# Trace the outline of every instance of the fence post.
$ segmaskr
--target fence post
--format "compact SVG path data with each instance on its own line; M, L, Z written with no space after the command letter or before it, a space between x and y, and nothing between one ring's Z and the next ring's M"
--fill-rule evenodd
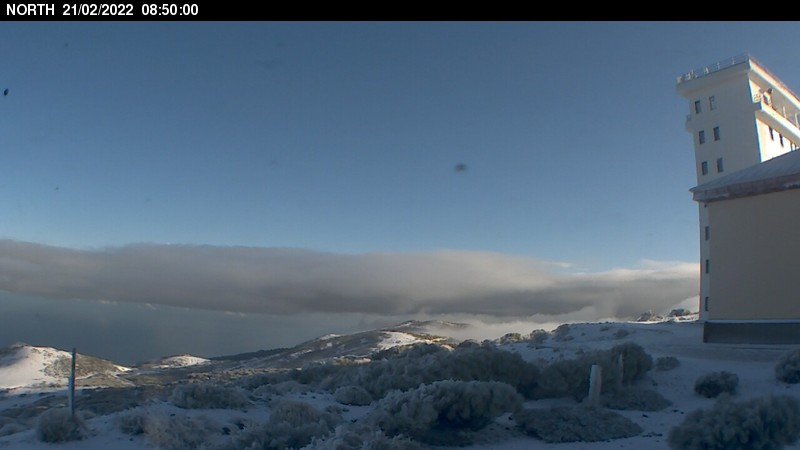
M69 380L69 400L70 414L72 419L76 418L75 417L75 384L76 362L76 349L73 347L72 351L71 370Z
M602 367L599 365L592 365L591 367L589 383L589 393L587 399L589 406L597 406L599 403L599 399L601 391L602 385Z

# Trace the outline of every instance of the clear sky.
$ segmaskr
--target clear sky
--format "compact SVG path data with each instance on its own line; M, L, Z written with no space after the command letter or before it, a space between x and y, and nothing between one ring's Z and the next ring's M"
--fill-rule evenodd
M0 27L0 90L8 88L8 95L0 98L0 260L7 275L0 275L0 308L10 309L66 298L138 304L267 315L335 312L343 303L342 314L390 315L462 313L492 315L479 299L500 298L475 289L506 284L530 293L544 288L506 279L510 271L524 278L559 279L571 287L540 302L536 294L529 315L540 313L542 304L593 288L570 277L591 277L607 291L626 290L601 274L633 273L649 277L697 265L697 209L688 191L696 181L691 136L683 129L688 106L675 92L675 77L689 70L748 51L793 89L800 87L800 61L793 38L799 24L779 22L518 22L285 23L9 22ZM201 289L194 281L227 273L218 290L246 285L235 299L219 300L139 291L130 286L154 285L163 291L213 291L213 282ZM658 304L667 308L696 293L697 276L681 274L689 289L672 293L676 300L629 301L626 311ZM452 275L448 286L424 278L440 269ZM467 276L466 266L480 273L490 259L493 270L486 278ZM283 273L266 286L259 285L259 273ZM426 285L433 291L411 292L395 285ZM521 299L508 315L525 316ZM316 296L291 290L313 284ZM464 279L476 280L474 289L458 290ZM319 325L307 335L334 332ZM387 273L386 283L363 287ZM420 308L381 307L412 302ZM336 309L319 306L335 299ZM0 342L24 338L1 335Z

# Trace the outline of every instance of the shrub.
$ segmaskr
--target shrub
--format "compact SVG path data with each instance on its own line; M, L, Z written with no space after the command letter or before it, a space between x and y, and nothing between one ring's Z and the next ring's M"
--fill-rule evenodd
M795 384L800 382L800 349L796 349L783 355L776 365L775 370L776 379L786 383Z
M601 400L601 404L609 409L622 410L649 411L661 411L672 403L655 390L629 387L624 389L616 390L602 396Z
M403 436L388 437L380 430L375 430L367 425L355 423L337 427L335 431L329 435L320 439L316 438L307 446L302 450L421 450L420 445L407 437Z
M85 424L78 414L72 415L67 408L57 408L44 411L39 417L36 429L37 438L44 442L54 443L81 440L88 436L87 429Z
M708 373L697 379L694 387L694 391L701 396L708 398L714 398L723 393L731 394L735 394L738 386L739 380L738 376L732 373L724 371Z
M249 403L247 396L239 389L221 386L205 383L192 383L175 387L168 401L181 408L190 409L233 409L246 407Z
M342 420L341 415L326 411L321 411L302 401L290 400L281 400L274 404L269 418L266 424L248 430L233 437L224 449L253 449L278 450L302 448L308 445L314 440L326 437Z
M503 413L516 410L521 404L522 399L512 387L506 384L497 382L465 381L448 381L435 382L406 392L396 391L390 393L376 405L370 420L390 436L406 435L428 444L441 445L461 445L469 443L472 438L471 432L485 427Z
M137 408L137 409L126 410L117 416L117 424L122 432L129 435L140 435L145 433L146 425L148 414L142 410Z
M533 346L537 347L542 345L549 338L550 334L546 331L542 329L537 329L532 331L530 335L530 341Z
M588 395L590 370L592 365L598 365L602 367L602 390L605 392L615 388L622 384L636 381L642 378L652 367L652 359L641 346L632 342L627 342L614 346L610 350L585 353L575 359L554 361L543 369L539 378L539 387L536 396L541 398L571 396L580 401ZM620 373L619 357L622 357L622 373Z
M697 410L687 415L683 422L671 430L668 436L668 442L671 447L678 450L723 449L780 449L795 442L800 434L800 406L795 398L785 396L756 398L741 402L734 402L726 395L720 398L710 410Z
M553 333L554 340L559 341L568 341L574 339L570 334L571 328L569 324L562 324L555 329Z
M525 409L514 414L514 418L520 428L527 434L551 443L558 442L592 442L631 437L638 435L643 431L641 427L618 413L598 408L580 406L578 407L560 407L545 409Z
M609 351L609 355L613 363L616 363L621 356L623 365L622 383L628 383L642 379L653 366L653 362L652 358L640 345L633 342L627 342L615 346Z
M161 450L192 450L204 448L214 440L223 438L222 429L219 424L204 416L193 417L182 415L168 415L164 413L149 414L139 411L146 416L142 420L145 438L149 446ZM135 430L135 426L131 428Z
M511 385L524 395L531 397L536 387L539 374L538 369L535 365L527 362L518 354L499 349L489 341L482 344L472 343L460 345L452 351L430 345L410 346L406 349L393 352L386 352L387 358L332 373L319 386L323 388L333 390L340 386L361 386L375 399L381 399L388 391L413 389L421 385L444 380L483 381L496 381Z
M680 366L680 361L676 357L672 356L665 356L655 359L655 369L658 371L668 371L676 368Z
M334 392L334 398L337 402L348 405L363 406L369 405L373 400L372 396L364 389L358 386L345 386L338 389Z

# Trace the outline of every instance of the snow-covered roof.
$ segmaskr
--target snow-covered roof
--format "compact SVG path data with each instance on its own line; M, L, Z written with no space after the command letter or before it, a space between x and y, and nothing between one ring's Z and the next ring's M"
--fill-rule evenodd
M735 172L731 174L697 186L689 190L693 193L693 200L701 202L710 202L763 194L767 193L800 188L800 151L793 151L788 153Z

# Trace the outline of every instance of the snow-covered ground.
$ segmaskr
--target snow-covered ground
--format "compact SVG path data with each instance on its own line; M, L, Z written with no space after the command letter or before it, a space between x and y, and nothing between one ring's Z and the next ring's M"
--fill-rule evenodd
M800 385L786 384L775 380L775 362L793 346L705 344L701 342L702 326L698 321L674 319L667 321L645 323L631 322L578 323L560 327L542 341L527 340L501 343L500 348L518 353L526 360L543 364L560 359L569 359L587 351L608 349L626 341L638 343L654 358L665 356L677 357L681 365L671 370L651 370L640 385L657 391L673 403L661 411L617 411L641 427L644 431L636 437L591 443L547 443L524 435L513 426L513 420L507 415L502 416L492 425L476 435L474 444L466 447L477 450L518 450L532 448L569 450L586 449L666 449L669 430L683 421L688 413L699 408L710 408L716 401L694 394L694 385L698 377L711 372L724 371L735 373L740 381L736 398L740 400L770 394L787 394L800 400ZM54 406L66 404L66 390L38 389L33 385L59 384L58 380L42 372L42 368L69 353L21 346L16 352L8 352L0 357L0 385L7 390L0 394L0 448L27 450L62 449L136 449L149 448L145 436L122 433L119 424L120 411L96 415L88 420L90 438L81 441L49 444L38 441L34 430L35 418L25 419L32 406L44 399L51 399L47 405ZM320 409L337 404L330 392L296 389L265 391L261 387L249 393L251 406L238 409L180 409L161 396L144 402L138 407L150 415L203 416L232 429L243 421L262 423L269 418L272 401L281 396L306 402ZM375 345L375 350L424 341L426 339L396 331L383 331ZM212 370L214 362L182 356L174 363L185 366L171 371ZM346 423L357 421L369 412L371 406L340 406ZM571 399L526 401L525 407L534 408L575 404ZM320 340L329 341L340 336L326 336ZM531 330L518 330L526 337ZM800 449L800 445L795 444L785 448ZM14 388L27 385L24 390Z

